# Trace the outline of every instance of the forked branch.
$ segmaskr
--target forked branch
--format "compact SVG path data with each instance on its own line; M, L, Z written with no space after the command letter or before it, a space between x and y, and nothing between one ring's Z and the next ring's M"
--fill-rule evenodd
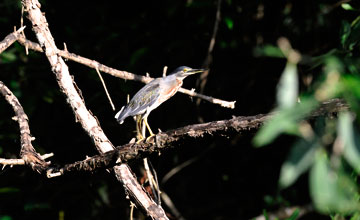
M4 96L6 100L12 107L14 111L16 116L14 118L19 124L20 133L21 145L20 155L23 160L25 164L29 164L33 170L35 170L39 173L43 171L48 167L49 163L45 162L41 156L37 153L31 143L31 141L35 139L31 136L28 122L28 118L16 96L8 89L4 83L0 81L0 93Z
M23 0L22 3L28 15L28 18L32 24L33 30L52 68L52 70L55 75L61 91L66 95L68 103L69 103L77 119L80 123L85 131L90 137L95 145L100 154L113 150L114 148L112 144L103 131L98 121L87 109L84 102L79 93L79 89L76 85L71 76L68 68L63 59L59 54L45 17L40 8L40 3L36 0ZM146 193L136 179L130 169L126 164L122 164L114 167L115 175L129 193L146 212L149 215L154 219L168 219L165 214L164 210L153 201Z

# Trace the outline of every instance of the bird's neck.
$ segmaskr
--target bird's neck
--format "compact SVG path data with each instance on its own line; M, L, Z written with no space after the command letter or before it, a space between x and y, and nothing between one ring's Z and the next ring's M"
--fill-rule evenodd
M183 84L183 80L179 79L176 79L177 83L177 87L180 88Z

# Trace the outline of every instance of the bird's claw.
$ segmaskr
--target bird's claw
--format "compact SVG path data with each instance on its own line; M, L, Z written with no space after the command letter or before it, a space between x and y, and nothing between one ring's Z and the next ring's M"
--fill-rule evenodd
M139 144L145 141L144 140L146 141L147 139L146 140L144 139L146 138L141 138L137 140L136 143L137 144Z
M137 139L136 143L138 144L144 141L145 139L145 137L140 133L138 133L136 139Z
M147 137L145 142L148 143L146 142L150 142L150 140L154 138L156 135L154 134L152 134L148 137Z

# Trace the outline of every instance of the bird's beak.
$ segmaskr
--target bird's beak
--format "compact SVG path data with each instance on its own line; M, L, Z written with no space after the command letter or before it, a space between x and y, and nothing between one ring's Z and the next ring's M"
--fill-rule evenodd
M189 70L184 74L189 75L190 75L203 72L207 70L205 69L193 69Z

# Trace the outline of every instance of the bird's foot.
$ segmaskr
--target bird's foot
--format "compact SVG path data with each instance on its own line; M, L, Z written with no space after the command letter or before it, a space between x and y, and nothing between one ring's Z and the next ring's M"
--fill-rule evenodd
M154 140L154 138L156 135L152 133L148 138L147 136L145 143L146 141L146 143L151 141L153 138Z
M140 143L144 142L144 139L146 142L145 138L140 138L142 139L138 139L136 142L136 144L140 144Z
M136 139L137 139L136 143L138 144L142 142L146 139L141 133L138 133Z

